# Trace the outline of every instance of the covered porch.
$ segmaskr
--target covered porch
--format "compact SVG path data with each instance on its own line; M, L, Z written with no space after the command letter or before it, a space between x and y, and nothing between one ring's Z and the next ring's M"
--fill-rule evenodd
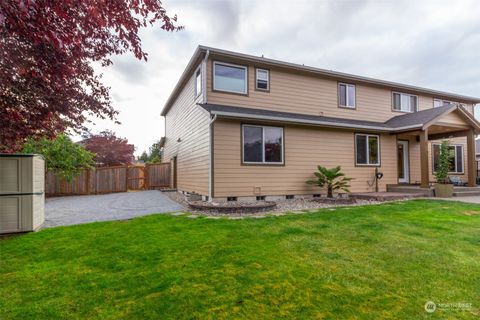
M420 192L428 194L431 186L435 181L434 173L439 150L439 144L443 140L450 140L453 155L451 176L464 183L466 187L475 188L476 184L477 169L475 145L475 137L480 131L480 123L468 112L460 106L444 106L414 113L395 117L390 120L391 124L400 127L396 133L398 149L397 159L398 163L399 185L416 185ZM406 191L405 187L393 189L397 192ZM480 190L474 189L466 192L477 192ZM457 188L457 193L462 190ZM409 191L415 191L411 187Z

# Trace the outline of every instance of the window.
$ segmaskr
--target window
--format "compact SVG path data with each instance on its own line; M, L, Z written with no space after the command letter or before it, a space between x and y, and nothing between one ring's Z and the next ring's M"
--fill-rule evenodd
M453 102L446 100L438 99L434 99L434 107L440 107L446 105L452 105L453 103Z
M356 134L355 137L356 159L356 165L380 165L380 158L379 137L378 135L360 134Z
M247 94L247 67L229 64L224 63L214 62L214 75L213 84L214 90L243 94Z
M340 83L339 82L338 88L339 102L339 106L343 107L354 108L355 108L355 85Z
M268 91L269 89L269 70L263 69L256 69L256 89L259 90Z
M448 147L451 155L450 162L450 173L464 173L463 160L463 145L451 145ZM439 165L440 144L432 144L433 152L433 171L435 172Z
M243 163L264 164L283 164L283 128L279 127L260 126L252 125L243 125Z
M201 94L202 90L202 77L201 70L200 68L196 71L195 78L195 97L197 97Z
M413 112L417 111L417 100L418 100L417 96L408 94L394 92L393 95L393 109L398 111L407 112Z

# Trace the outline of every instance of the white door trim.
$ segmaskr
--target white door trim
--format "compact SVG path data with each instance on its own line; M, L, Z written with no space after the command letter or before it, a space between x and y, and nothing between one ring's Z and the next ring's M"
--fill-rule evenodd
M403 151L404 149L403 156L403 163L404 169L403 167L404 173L405 178L398 178L398 182L401 183L409 183L409 142L407 141L397 141L397 148L399 144L403 145Z

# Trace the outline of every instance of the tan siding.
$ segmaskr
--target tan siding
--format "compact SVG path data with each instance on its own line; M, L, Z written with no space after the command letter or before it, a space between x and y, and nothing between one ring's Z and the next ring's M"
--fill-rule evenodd
M437 121L440 121L444 123L458 124L462 125L466 125L466 123L464 119L455 112L452 112L442 117Z
M420 183L421 178L420 167L420 145L413 136L410 140L410 171L411 183ZM456 174L466 183L468 179L467 156L467 152L466 137L460 137L456 138L449 139L451 144L456 144L463 145L463 151L464 155L463 159L463 163L465 174ZM433 173L433 167L432 144L443 142L441 140L429 141L428 153L429 165L429 178L431 182L435 182L435 177Z
M215 197L240 196L254 196L254 187L261 187L261 195L310 194L319 193L319 189L305 184L306 179L313 178L313 173L319 164L329 167L341 165L346 175L353 178L351 191L355 192L366 191L374 191L374 187L367 184L372 181L375 169L371 167L355 167L354 162L354 132L338 131L310 127L292 126L285 126L285 166L247 166L241 165L241 123L235 121L217 120L214 127L215 173L214 181L215 185ZM385 190L386 184L396 183L397 179L396 158L396 137L391 135L381 135L381 156L382 166L378 169L385 174L380 183L380 190Z
M177 155L177 186L178 190L198 193L204 195L208 195L208 172L209 150L209 115L195 103L203 101L201 95L195 99L195 79L193 74L187 84L179 95L172 107L165 117L166 129L166 139L163 157L163 162L167 162ZM180 138L181 142L177 142Z
M255 91L255 67L251 64L248 69L249 87L248 96L213 91L212 76L212 60L208 62L207 82L208 102L214 104L220 104L272 110L276 111L300 113L352 119L357 119L383 122L394 116L404 114L392 110L392 90L388 88L375 86L369 86L361 84L356 84L356 109L338 108L337 89L338 80L328 78L323 78L303 73L293 73L277 69L270 69L270 92ZM418 95L419 110L424 110L433 107L433 96ZM471 105L465 105L468 110L472 110Z

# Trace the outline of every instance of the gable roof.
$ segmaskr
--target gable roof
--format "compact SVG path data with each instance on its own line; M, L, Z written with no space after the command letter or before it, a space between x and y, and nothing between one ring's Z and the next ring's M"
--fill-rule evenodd
M269 121L274 121L288 123L319 126L336 128L369 130L394 133L402 131L424 129L422 128L441 116L453 111L458 110L462 111L463 108L458 106L444 106L401 115L392 118L384 122L367 121L361 120L330 117L301 114L258 109L212 104L200 104L198 105L211 114L226 118ZM475 127L477 131L480 131L480 124L474 119L471 118L470 124Z
M446 105L448 106L444 106L433 108L411 113L407 113L393 117L385 122L388 126L392 128L396 128L415 125L422 126L438 117L451 110L456 109L456 106Z
M278 67L295 71L300 71L327 77L339 79L345 81L352 81L360 83L376 85L398 90L404 90L412 92L425 94L441 98L445 98L475 104L480 102L480 98L468 96L436 90L410 85L351 74L313 67L292 63L241 53L200 45L198 46L170 96L167 101L161 113L162 117L166 115L175 100L188 79L195 70L199 62L207 55L212 55L222 57L232 58L249 62L261 64L267 66Z

